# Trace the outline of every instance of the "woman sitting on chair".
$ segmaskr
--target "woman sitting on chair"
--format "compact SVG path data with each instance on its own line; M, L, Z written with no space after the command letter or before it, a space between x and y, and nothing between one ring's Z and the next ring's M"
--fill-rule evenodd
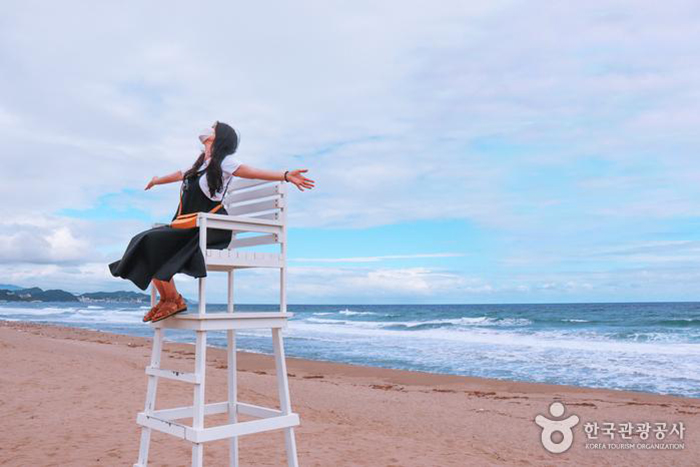
M160 301L144 315L143 321L159 321L187 309L184 298L178 293L172 276L177 273L183 273L197 278L206 276L205 260L199 246L199 227L187 228L175 228L168 225L151 228L138 234L131 239L121 260L109 264L110 271L113 276L131 280L139 289L146 290L152 280L159 293ZM211 128L203 131L199 138L204 148L192 167L161 177L153 177L144 190L148 190L156 185L182 181L180 204L173 220L179 215L211 211L222 203L229 183L234 176L251 179L274 180L283 180L294 183L300 190L313 188L315 182L302 175L307 169L299 169L285 172L264 170L241 164L233 155L237 150L240 140L238 133L229 125L217 121ZM232 231L207 228L207 248L225 249L232 239ZM215 214L227 214L226 208L220 206Z

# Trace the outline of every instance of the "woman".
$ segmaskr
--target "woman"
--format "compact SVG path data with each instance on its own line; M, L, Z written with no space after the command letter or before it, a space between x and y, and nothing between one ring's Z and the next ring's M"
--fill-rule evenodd
M199 246L199 227L186 229L161 226L141 232L132 238L121 260L108 264L112 275L131 280L139 289L146 290L152 280L159 293L160 301L146 313L142 321L159 321L187 309L184 299L177 291L172 276L180 272L195 277L203 277L207 275L203 256ZM301 175L307 169L299 169L291 171L269 171L242 164L232 156L238 148L240 137L231 126L217 121L199 136L204 148L192 167L161 177L153 177L144 190L148 190L156 185L182 181L180 206L173 219L179 214L210 211L221 203L233 176L253 179L274 180L283 180L294 183L300 190L313 188L314 181ZM224 249L230 244L232 231L207 228L207 249ZM227 214L223 206L215 213Z

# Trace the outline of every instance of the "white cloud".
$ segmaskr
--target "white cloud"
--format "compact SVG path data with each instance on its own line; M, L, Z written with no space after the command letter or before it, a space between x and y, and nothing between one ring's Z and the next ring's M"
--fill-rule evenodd
M349 262L354 263L377 262L395 259L411 259L434 258L459 257L464 256L462 253L433 253L431 254L420 254L398 255L382 255L378 256L356 257L334 258L290 258L289 261L304 262L317 262L326 263Z
M80 224L74 220L64 219L35 218L16 222L3 221L0 225L0 263L50 263L54 264L67 263L75 263L92 260L97 254L92 247L89 239L76 233L76 227ZM62 221L70 223L67 225L62 223Z
M120 194L109 206L114 211L135 206L157 222L169 217L177 206L177 186L159 187L139 197L149 177L177 170L196 158L196 131L216 119L232 123L242 131L241 161L269 169L306 167L317 188L300 194L291 186L290 221L294 227L359 228L400 222L458 218L487 229L505 245L503 255L521 266L579 261L592 246L615 247L618 232L636 232L641 242L676 219L697 218L700 174L697 140L699 12L694 2L596 1L582 3L522 2L383 2L267 4L207 2L211 14L202 20L201 6L185 2L53 3L26 2L6 4L0 23L0 67L11 72L0 74L0 136L3 140L0 218L9 219L0 229L0 261L87 265L116 258L132 235L151 226L144 220L81 221L53 215L59 210L94 208L104 194ZM430 270L410 269L351 272L353 290L374 290L379 294L440 294L449 287L462 291L563 289L605 284L586 278L562 281L541 275L522 282L462 279ZM680 262L681 258L638 254L634 266ZM300 273L312 293L329 294L338 288ZM586 172L578 164L594 158L604 166ZM83 274L46 268L65 280ZM354 262L383 260L379 257L344 258Z

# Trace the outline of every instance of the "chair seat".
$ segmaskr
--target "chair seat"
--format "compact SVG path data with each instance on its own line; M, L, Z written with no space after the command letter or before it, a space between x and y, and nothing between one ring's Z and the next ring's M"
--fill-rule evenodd
M150 324L156 328L166 328L200 330L215 330L277 328L283 329L287 327L287 320L293 316L293 313L285 313L277 311L261 312L244 312L224 313L220 312L208 313L201 315L198 313L183 313L177 314L169 318Z

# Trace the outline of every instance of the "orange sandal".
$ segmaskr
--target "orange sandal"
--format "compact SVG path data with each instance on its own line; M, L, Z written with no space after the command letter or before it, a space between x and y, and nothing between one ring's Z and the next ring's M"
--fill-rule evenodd
M150 309L144 316L142 320L145 322L151 321L154 316L159 312L161 308L165 303L166 302L164 298L162 297L161 296L157 304Z
M151 322L157 322L163 320L172 316L176 314L187 310L187 306L185 301L181 294L178 294L178 298L174 301L168 300L165 303L153 317Z

